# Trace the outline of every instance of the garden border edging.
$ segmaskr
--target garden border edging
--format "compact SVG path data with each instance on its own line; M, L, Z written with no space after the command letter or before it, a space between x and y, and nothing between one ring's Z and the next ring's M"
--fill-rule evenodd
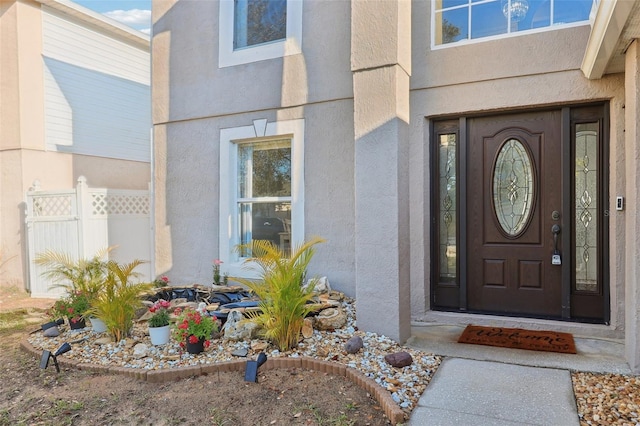
M304 357L284 357L268 358L266 363L261 368L267 370L275 369L298 368L325 373L346 378L372 395L379 403L388 419L395 425L405 420L405 414L393 400L389 392L373 380L356 370L339 363L321 360L302 356ZM246 360L229 361L197 366L190 366L156 370L150 370L83 363L61 357L57 362L61 367L72 368L100 373L107 373L123 375L152 383L162 383L205 374L212 374L218 372L225 372L244 371L246 364ZM22 350L39 358L41 352L33 347L26 338L19 344Z

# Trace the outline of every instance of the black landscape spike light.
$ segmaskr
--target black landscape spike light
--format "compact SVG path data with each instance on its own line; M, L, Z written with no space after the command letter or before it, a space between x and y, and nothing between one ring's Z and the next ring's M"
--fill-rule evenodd
M55 321L52 321L41 325L41 330L44 331L55 326L59 326L63 324L64 324L64 318L63 320L62 318Z
M49 361L52 357L57 372L60 373L60 369L59 365L57 361L57 357L65 353L70 351L72 349L69 343L65 342L60 346L56 352L52 354L50 351L44 350L41 357L40 364L40 369L45 369L48 367Z
M257 383L258 381L257 373L260 366L264 364L267 360L267 356L262 351L257 357L255 361L251 360L247 361L245 372L245 381L249 382L253 382Z

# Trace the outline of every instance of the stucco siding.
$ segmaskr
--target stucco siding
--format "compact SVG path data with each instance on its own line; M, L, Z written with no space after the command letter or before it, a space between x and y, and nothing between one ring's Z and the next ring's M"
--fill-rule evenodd
M250 125L255 119L266 119L270 122L305 118L305 193L305 237L317 235L326 239L327 243L319 246L309 275L328 275L332 286L354 296L354 196L353 169L354 153L352 120L344 117L353 116L353 105L350 100L317 104L300 108L235 115L222 118L211 118L166 124L158 127L155 135L156 155L155 181L161 195L156 200L158 215L156 219L157 239L156 259L158 272L166 273L183 283L195 282L208 284L211 279L211 260L220 257L218 248L219 160L220 129ZM207 235L194 245L194 237Z
M154 123L160 123L241 113L245 111L260 111L315 103L352 97L352 78L350 70L350 2L304 2L302 54L223 68L218 67L219 2L178 2L160 11L154 10ZM179 22L190 22L180 26Z

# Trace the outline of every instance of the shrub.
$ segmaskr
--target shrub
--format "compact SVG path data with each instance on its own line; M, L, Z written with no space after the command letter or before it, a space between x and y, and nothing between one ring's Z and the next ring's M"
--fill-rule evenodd
M35 259L36 264L47 269L42 275L54 281L54 287L60 287L64 288L69 296L76 294L83 294L87 299L90 306L94 299L101 290L106 274L107 262L102 260L114 247L110 247L99 251L92 259L82 259L74 260L70 255L50 250L38 254ZM80 315L85 314L82 311Z
M119 341L126 337L130 334L137 309L143 306L141 297L153 288L153 283L135 283L131 281L140 274L133 272L135 268L144 262L137 260L127 264L120 264L114 261L107 262L107 273L102 291L97 296L89 313L103 320L109 332L115 341Z
M260 280L256 281L239 278L233 278L251 289L261 300L259 304L260 311L247 313L249 319L257 323L263 336L272 342L283 352L296 346L299 340L304 319L313 309L307 303L312 297L312 285L308 289L303 288L307 268L315 252L315 245L325 241L317 236L309 241L293 248L289 256L272 242L265 240L254 240L249 244L237 246L237 250L241 253L252 253L252 257L245 262L250 265L257 264L260 269Z

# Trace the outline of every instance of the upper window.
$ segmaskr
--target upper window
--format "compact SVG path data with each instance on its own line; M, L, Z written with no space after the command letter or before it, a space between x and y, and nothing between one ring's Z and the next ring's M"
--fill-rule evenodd
M527 31L531 31L563 25L574 25L588 20L594 0L437 0L432 3L434 8L434 21L432 38L434 46L467 41L482 38L499 36Z
M292 120L269 123L263 119L254 121L253 125L226 129L222 129L220 135L220 179L219 258L224 261L225 272L233 276L250 277L251 273L242 267L243 259L249 253L238 253L234 248L239 244L247 244L254 240L268 240L287 253L294 244L304 240L304 120Z
M220 0L220 6L219 25L220 29L219 42L219 67L224 67L281 57L301 53L302 27L302 0Z
M234 50L238 49L275 41L286 39L286 0L235 0L234 19L235 24L234 29Z

